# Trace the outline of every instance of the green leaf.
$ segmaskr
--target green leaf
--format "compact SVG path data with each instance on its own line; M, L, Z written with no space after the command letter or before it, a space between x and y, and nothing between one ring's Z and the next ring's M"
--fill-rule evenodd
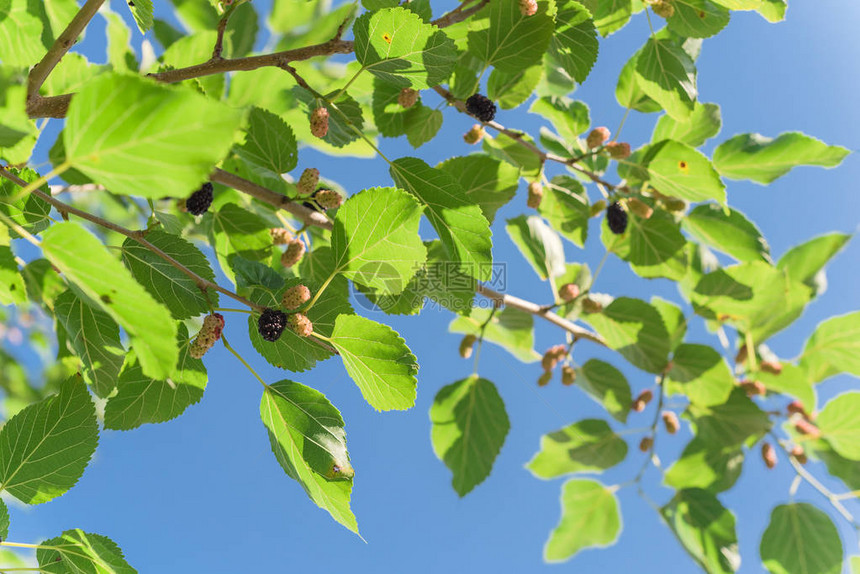
M727 400L735 385L734 377L728 365L720 354L710 346L694 344L680 344L675 351L672 360L672 367L668 372L664 385L668 395L683 394L694 404L705 406L721 405Z
M521 361L528 363L540 359L541 355L534 350L534 331L533 318L531 314L509 307L505 307L490 318L491 309L474 308L469 317L457 317L449 324L449 331L454 333L477 334L484 323L489 319L483 334L484 340L500 345Z
M285 329L280 338L275 342L264 341L259 333L258 324L259 315L255 313L248 318L249 336L254 347L268 362L277 367L296 372L305 371L314 367L317 362L329 358L332 353L309 338L298 336L289 329ZM343 276L335 276L314 305L306 314L313 324L314 332L327 337L333 333L336 318L342 314L353 313L349 300L349 283ZM301 283L305 284L314 294L321 285L307 278L292 278L276 289L257 285L248 296L254 302L265 307L279 308L284 290Z
M451 175L461 186L466 197L470 202L478 205L489 222L493 222L496 212L513 198L517 191L519 177L517 169L509 164L483 154L474 154L470 155L451 158L439 164L437 168Z
M145 376L136 360L130 360L119 377L117 394L108 399L104 412L104 420L105 428L117 430L129 430L148 423L160 423L179 417L189 406L198 403L203 395L207 382L207 372L202 360L193 358L189 352L191 341L184 326L180 324L177 339L180 346L180 354L177 364L170 377L160 380Z
M408 194L394 188L372 188L351 196L338 211L335 220L332 242L336 272L340 272L357 283L385 294L397 294L403 291L409 281L422 266L426 258L426 251L418 232L422 209L418 202Z
M712 492L720 492L730 489L740 476L744 459L743 449L739 446L729 446L715 445L699 437L694 437L686 446L677 461L669 467L664 476L664 483L671 488L678 489L699 488Z
M828 442L824 439L808 440L803 442L804 447L811 456L820 460L826 465L828 471L831 475L840 479L853 491L860 490L860 465L855 461L846 459L834 451Z
M406 125L406 133L407 139L413 148L417 148L430 141L438 134L443 122L443 115L441 111L421 105L416 105L411 108L415 110L409 121Z
M273 453L287 475L299 482L313 502L330 513L335 520L357 534L358 530L356 519L350 508L350 500L354 473L347 451L344 423L340 413L321 392L286 379L265 388L260 409L262 420L268 431Z
M611 430L607 422L601 419L586 419L542 436L540 450L526 466L536 477L543 479L553 479L570 473L600 471L613 467L623 461L628 451L627 443Z
M829 260L839 253L851 238L851 235L840 233L830 233L812 239L790 249L778 260L777 267L785 272L788 278L794 281L800 282L811 287L816 287L817 277Z
M550 185L544 188L544 196L538 209L539 213L549 222L551 226L576 245L583 248L588 234L588 223L590 216L590 208L587 195L581 183L569 176L561 175L555 177L550 181Z
M724 404L709 406L691 404L688 410L698 429L698 435L710 445L719 446L738 446L746 442L748 438L761 436L771 427L771 423L766 413L747 397L743 390L736 387Z
M605 247L620 258L629 262L633 271L639 275L646 278L663 277L678 280L687 274L687 257L685 249L687 242L680 230L680 226L669 213L656 210L649 219L641 219L632 214L628 215L628 232L621 237L611 232L604 218L601 234Z
M661 105L647 95L637 80L637 66L643 50L643 48L633 54L633 55L624 66L620 72L615 91L615 96L618 103L623 107L639 111L643 113L651 113L659 111L663 109Z
M538 156L531 150L523 146L520 141L534 143L530 136L525 135L515 140L503 133L499 133L495 138L487 135L483 138L483 148L487 153L520 169L520 175L525 178L537 178L541 171L542 165Z
M403 108L398 101L402 87L387 82L377 77L373 82L373 93L372 110L375 124L380 134L386 137L397 137L403 135L411 135L411 139L417 142L422 139L422 135L426 137L432 130L434 136L443 122L441 116L436 114L434 110L423 105L421 101L408 108ZM431 124L428 128L420 124L429 120Z
M406 345L404 340L390 327L356 315L341 315L337 318L330 342L339 351L345 367L350 376L358 386L367 402L377 410L406 410L415 404L417 383L416 375L418 368L417 360Z
M192 34L180 37L166 48L161 57L161 61L164 67L170 69L179 69L196 65L211 58L212 48L216 42L217 34L215 30L217 24L205 29L196 31ZM204 94L216 100L221 100L225 87L225 77L221 74L210 74L188 80L183 83L185 87Z
M692 147L698 147L719 133L722 124L720 107L716 104L696 102L690 117L683 121L679 121L667 114L660 117L654 129L651 140L653 143L668 139L674 140Z
M11 418L0 431L0 489L28 504L40 504L63 494L77 483L95 450L98 442L98 427L95 408L85 385L79 378L73 377L61 385L59 393L30 405Z
M560 562L571 558L582 549L592 547L606 547L615 543L621 531L621 517L615 492L616 488L607 488L597 481L584 479L570 479L563 485L561 499L562 515L559 523L551 533L544 547L544 559L549 562Z
M408 85L416 89L424 89L435 86L446 80L453 70L457 55L454 43L437 27L426 23L415 13L399 6L366 13L357 19L353 27L355 38L355 52L358 62L377 77L402 87Z
M729 10L710 0L673 0L674 13L667 21L668 29L682 37L689 38L708 38L720 32L728 24L730 17Z
M677 492L671 501L661 508L661 514L686 551L706 572L729 574L736 571L740 564L734 515L724 507L714 495L702 489L685 489Z
M107 51L107 61L116 72L135 72L140 68L134 53L130 48L132 35L131 30L117 13L103 9L99 11L106 21ZM72 18L67 18L64 22L70 22ZM158 30L154 32L158 37Z
M457 263L463 272L483 281L490 280L492 261L492 234L487 220L479 207L464 197L463 189L457 181L446 172L430 167L421 159L405 157L394 161L390 168L391 175L396 184L416 197L425 207L425 214L437 232L450 257Z
M108 397L116 386L118 377L125 358L125 351L120 340L119 327L107 313L90 307L71 290L67 290L56 299L54 308L56 318L65 331L67 344L71 346L75 353L82 361L84 379L92 385L94 393L100 397Z
M297 99L305 104L307 120L303 119L302 126L293 125L299 131L298 138L307 144L314 145L329 154L335 154L339 150L360 139L364 126L363 109L360 103L348 93L339 91L330 93L318 98L303 88L295 87L293 93ZM329 145L320 147L316 144L317 138L311 136L309 132L309 119L314 110L323 106L329 111L329 129L322 142ZM374 157L375 151L364 142L360 142L358 150L354 145L340 153L355 155L359 153L368 153L367 157Z
M482 13L487 16L482 29L473 30L468 33L468 52L487 65L507 73L516 73L540 62L550 43L554 29L553 19L547 14L547 5L541 2L537 13L531 16L524 16L520 11L518 0L498 0L490 4Z
M651 305L656 308L659 313L670 336L670 348L673 352L683 340L687 329L687 321L682 311L677 305L655 296L651 300Z
M782 371L778 374L774 374L760 370L754 377L765 386L767 390L790 395L802 401L807 408L814 410L817 401L813 383L809 381L809 376L805 369L791 364L782 364Z
M119 546L109 538L104 536L85 532L79 529L64 531L60 536L43 541L35 553L42 572L54 574L137 574L136 570L127 563Z
M801 359L801 366L807 370L810 381L817 382L837 374L844 372L860 377L860 311L830 318L820 323L806 342Z
M805 165L827 167L836 167L851 152L847 149L839 146L829 146L819 140L799 132L786 132L774 139L753 133L737 135L719 145L714 152L713 159L714 165L720 174L730 179L747 179L763 184L767 184L788 173L792 168Z
M647 155L647 169L651 184L663 194L695 202L713 199L724 204L726 200L725 187L713 165L702 153L683 143L668 140L651 146Z
M838 530L826 513L807 503L794 503L777 506L772 512L770 522L762 537L759 550L764 567L773 574L839 574L842 570L842 559L843 549Z
M146 288L153 297L168 308L175 319L184 319L205 313L213 306L218 304L218 292L209 289L205 295L192 279L162 258L133 239L127 238L122 245L122 256L124 262L138 282ZM188 241L176 235L172 235L156 229L146 234L147 241L202 278L214 282L215 277L206 258L200 250Z
M753 223L740 211L730 208L728 216L721 206L711 203L698 206L689 213L683 222L684 228L700 241L741 261L770 260L768 245L757 226Z
M594 22L602 37L608 36L624 27L629 22L632 12L632 4L631 0L584 0L584 4L591 12L594 16Z
M587 315L587 320L607 341L609 347L616 350L632 364L648 372L661 373L668 362L669 344L669 336L660 314L654 307L641 300L625 297L618 297L600 313Z
M541 79L543 71L541 66L536 65L514 73L508 73L493 69L487 81L487 97L495 102L503 109L514 109L526 101L535 91Z
M146 33L153 25L153 5L152 0L136 0L127 3L137 26L141 33Z
M577 372L576 384L595 400L603 405L612 417L621 422L626 422L632 400L630 387L623 373L610 364L597 359L589 359Z
M827 402L815 421L823 435L835 451L843 457L855 461L860 460L860 420L857 416L858 409L860 409L860 392L848 392L839 395Z
M211 215L210 242L219 261L222 270L227 277L232 280L234 274L231 268L231 262L236 256L255 261L262 261L272 257L273 249L271 236L269 231L270 225L262 217L245 209L234 203L227 203Z
M507 220L506 230L509 236L524 257L542 280L546 280L550 277L557 277L565 272L565 259L563 246L559 234L544 223L543 219L538 216L529 216L521 215L515 218Z
M783 272L762 261L751 261L717 270L705 275L699 280L691 297L699 313L703 307L713 312L718 319L726 321L742 331L749 331L755 343L761 343L793 322L802 312L811 295L810 289L787 278Z
M5 540L8 538L8 532L10 524L10 519L7 506L0 498L0 539Z
M250 54L253 50L259 28L258 22L259 18L256 11L251 3L247 2L236 7L228 23L226 30L225 39L227 43L226 50L227 54L232 58L244 57Z
M557 3L557 12L555 18L555 30L550 43L548 53L553 61L558 63L568 75L581 84L585 81L597 59L599 47L595 25L588 10L581 4L572 0ZM602 33L607 29L607 21L604 17L599 24L603 26ZM603 8L607 3L603 2L599 8Z
M32 194L10 201L9 198L18 197L22 189L12 181L2 177L0 181L0 212L32 234L40 233L49 226L51 206L38 196ZM40 178L38 173L28 168L21 170L9 168L10 173L20 178L29 184ZM51 195L47 182L39 187L39 191ZM18 234L10 229L11 238L17 238Z
M245 139L244 143L237 148L239 155L245 160L278 174L290 171L296 167L298 159L298 152L296 139L292 129L284 121L281 117L269 111L254 106L249 113Z
M758 12L767 20L771 22L776 22L784 20L785 14L787 7L786 0L711 0L715 3L736 11L754 10Z
M29 0L5 0L0 3L0 52L5 66L18 67L31 67L44 56L47 47L42 43L43 27L43 22L32 8L33 2Z
M145 373L157 378L166 377L176 362L178 351L175 343L176 327L168 309L159 303L138 283L134 280L130 272L115 258L97 238L77 223L66 222L55 224L43 234L42 249L44 256L91 300L125 329L138 356Z
M161 85L143 78L105 74L89 82L71 101L63 133L67 161L74 167L108 188L114 193L155 199L164 195L167 188L173 196L186 196L198 188L207 178L216 163L223 159L232 145L234 134L240 123L240 113L227 106L185 88Z
M657 102L673 118L680 121L687 120L692 113L697 95L695 64L688 54L680 47L669 40L661 40L650 38L638 56L635 71L635 79L640 89L648 96Z
M23 276L19 270L15 255L9 246L10 241L7 227L0 227L0 304L5 305L24 305L27 301L27 292Z
M429 411L432 425L431 439L436 456L446 464L453 474L452 484L455 491L462 497L487 478L510 429L510 425L503 401L495 385L486 379L474 375L468 378L440 388Z
M587 130L590 124L589 109L584 103L566 98L551 97L544 97L535 100L529 108L529 112L539 115L546 119L567 142L575 142L580 134Z

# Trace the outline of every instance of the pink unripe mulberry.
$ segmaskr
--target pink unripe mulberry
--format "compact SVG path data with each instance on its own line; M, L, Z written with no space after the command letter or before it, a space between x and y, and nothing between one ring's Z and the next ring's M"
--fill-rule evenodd
M808 421L804 419L800 419L794 422L794 426L797 432L803 435L810 437L811 439L815 439L820 438L821 434L820 430L815 425Z
M639 394L634 400L631 405L631 409L635 412L642 412L653 397L653 393L650 389L646 389Z
M287 244L287 248L281 256L281 263L285 268L289 268L297 264L302 258L305 252L306 248L303 242L298 239L293 239Z
M576 379L576 372L574 368L566 364L562 369L562 385L569 386L574 384Z
M520 0L519 3L520 11L522 15L527 17L532 16L536 13L538 9L538 5L536 0Z
M418 102L419 96L419 92L411 88L403 88L400 92L398 96L398 102L400 106L406 109L410 108Z
M661 415L666 431L670 434L676 434L680 428L680 424L679 420L677 416L674 412L670 411L663 411Z
M565 302L569 302L572 301L578 297L580 293L580 290L578 285L574 283L566 283L559 288L558 293L560 299Z
M343 196L335 190L329 189L320 189L315 193L314 198L319 206L326 210L335 209L339 207L343 204Z
M594 129L589 133L586 139L586 144L589 149L594 149L599 147L609 140L610 132L606 127L601 126Z
M296 313L288 316L288 324L292 332L301 337L307 337L311 335L313 331L313 325L309 318L304 313Z
M217 313L214 313L206 316L200 331L194 341L189 348L189 353L194 359L199 359L220 339L225 322L223 316Z
M540 182L534 181L529 184L528 189L527 207L534 209L538 209L541 203L543 196L543 187Z
M770 374L779 375L783 370L782 364L777 361L763 361L760 365L761 370Z
M468 334L463 337L459 346L459 353L462 358L467 359L471 357L473 352L474 345L478 338L473 334Z
M470 130L464 134L463 138L466 143L471 145L479 143L483 138L485 134L484 127L480 124L474 124Z
M605 147L611 157L616 160L625 159L631 155L631 149L629 143L623 142L609 142Z
M773 446L769 443L766 442L762 444L761 454L764 461L768 469L773 469L777 463L777 459L775 450Z
M286 245L289 241L293 239L293 235L288 229L284 228L274 228L269 230L274 245Z
M560 345L556 345L547 350L544 354L542 360L542 365L545 371L551 371L566 354L567 356L567 347L562 344Z
M802 465L806 463L808 459L803 447L799 445L795 445L791 451L791 455L796 461Z
M329 126L329 113L326 107L317 107L312 113L310 119L310 132L316 137L323 138L327 135Z
M286 290L283 294L281 304L284 309L291 310L297 309L306 303L311 299L311 293L308 287L304 285L296 285Z
M308 168L304 170L297 183L297 191L299 196L309 196L314 192L319 181L319 171L315 168Z

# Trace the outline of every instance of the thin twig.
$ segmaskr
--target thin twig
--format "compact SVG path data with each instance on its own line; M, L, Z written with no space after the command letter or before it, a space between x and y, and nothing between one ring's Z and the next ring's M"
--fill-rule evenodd
M75 43L80 35L97 12L105 0L87 0L66 28L60 35L42 59L30 72L28 79L27 106L29 112L31 106L36 106L40 100L39 91L48 77L63 57Z
M455 9L431 22L433 24L440 28L443 28L463 21L479 11L490 2L488 0L481 0L472 7L467 8L468 5L473 3L476 0L465 0Z
M31 193L50 204L62 214L74 215L100 226L109 229L136 241L163 259L193 280L200 290L213 289L261 312L264 308L225 288L200 276L159 248L145 239L142 231L133 231L85 211L81 210L63 202L39 190L35 190ZM26 186L27 182L19 178L4 168L0 166L0 176L4 177L20 186Z
M476 292L502 305L518 309L542 318L564 329L572 334L575 340L584 339L591 341L604 346L608 346L606 341L600 335L590 331L571 322L550 311L546 310L541 306L537 304L511 295L503 294L481 284L477 284L476 288Z

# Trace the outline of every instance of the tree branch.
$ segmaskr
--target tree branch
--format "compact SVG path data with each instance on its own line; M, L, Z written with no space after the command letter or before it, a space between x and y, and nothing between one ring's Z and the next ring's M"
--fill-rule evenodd
M97 12L105 0L87 0L66 28L60 35L42 59L30 72L28 79L27 108L29 113L32 106L36 105L41 98L39 91L47 78L63 57L75 43L80 35Z
M474 6L470 8L465 8L476 0L464 0L459 6L450 12L431 22L433 24L440 28L443 28L465 20L480 10L489 3L489 0L481 0Z
M146 240L142 231L133 231L85 211L81 210L63 202L39 190L34 190L32 194L52 205L60 213L64 215L74 215L107 229L111 230L136 241L166 261L194 281L198 288L203 291L210 289L217 291L258 311L262 311L263 307L200 276L150 242ZM10 180L20 186L25 187L28 183L10 172L4 167L0 167L0 176Z
M295 202L290 198L280 193L275 192L224 170L216 168L210 176L210 180L232 188L273 206L287 211L302 221L307 225L311 225L329 230L333 230L333 224L325 215Z
M518 309L542 318L556 325L569 332L574 336L574 340L586 339L604 346L609 346L601 336L571 322L537 304L511 295L503 294L481 284L477 284L476 292L502 305Z

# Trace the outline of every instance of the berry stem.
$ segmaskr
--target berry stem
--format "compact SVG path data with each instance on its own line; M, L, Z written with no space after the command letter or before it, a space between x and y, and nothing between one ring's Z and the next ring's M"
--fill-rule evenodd
M234 355L249 371L265 388L269 388L269 386L257 373L250 365L229 343L224 332L221 336L221 341L226 349Z
M647 469L653 462L656 443L658 426L661 419L661 413L663 409L664 395L664 389L665 373L662 374L658 383L658 398L654 417L650 429L649 436L652 440L647 452L647 456L645 461L632 482L635 483L640 483Z

